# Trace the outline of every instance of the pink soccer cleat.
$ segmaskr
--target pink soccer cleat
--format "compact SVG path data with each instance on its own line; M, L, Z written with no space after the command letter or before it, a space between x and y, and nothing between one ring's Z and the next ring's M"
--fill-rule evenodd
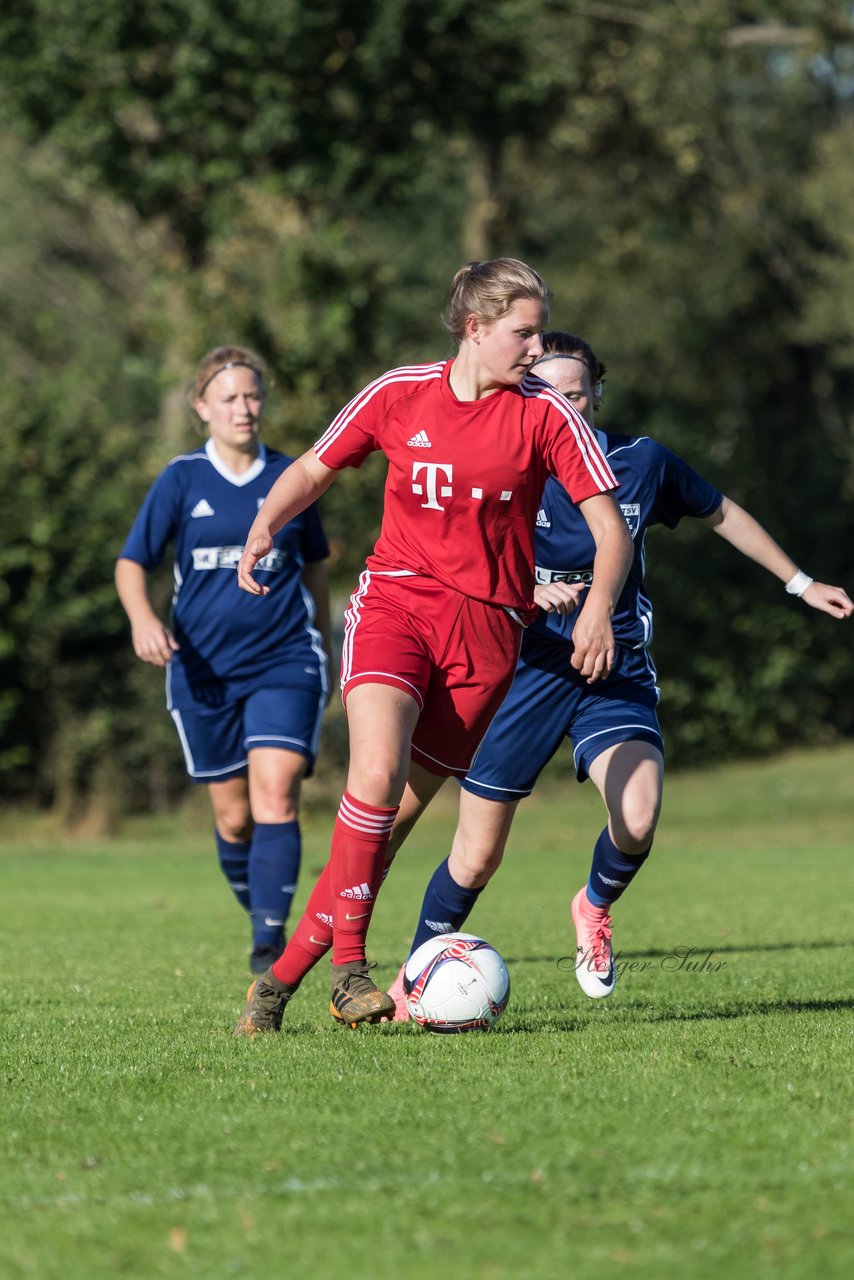
M571 913L577 936L577 945L575 969L577 979L583 991L592 999L607 997L612 993L616 985L617 973L614 963L611 941L611 919L605 907L597 907L587 899L586 888L582 887L571 903Z

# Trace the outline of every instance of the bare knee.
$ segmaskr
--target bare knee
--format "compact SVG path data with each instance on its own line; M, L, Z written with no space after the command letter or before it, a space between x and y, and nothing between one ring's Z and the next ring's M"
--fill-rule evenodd
M266 823L286 823L296 821L299 815L299 797L300 791L298 783L288 790L284 790L281 785L275 785L271 782L265 782L252 788L252 813L255 821Z
M501 864L518 802L506 803L486 800L464 789L460 792L460 816L449 859L449 869L454 880L463 887L480 888L488 882Z
M646 851L650 846L654 837L660 810L660 803L657 797L649 796L625 796L620 811L609 815L612 838L619 849L629 855L638 855Z
M372 760L360 762L358 769L351 764L347 784L348 790L354 797L370 805L381 807L396 805L400 800L405 783L406 772L401 759L389 760L378 757Z
M299 815L300 786L307 766L307 760L299 753L260 747L249 753L249 793L252 816L256 822L268 824L280 824L296 821Z
M253 831L253 822L247 801L244 805L238 802L224 806L215 809L215 822L218 833L227 841L233 843L239 843L250 839Z
M450 873L456 883L466 888L479 888L486 884L492 877L500 865L503 858L504 848L473 838L463 839L458 836L454 842L448 863Z

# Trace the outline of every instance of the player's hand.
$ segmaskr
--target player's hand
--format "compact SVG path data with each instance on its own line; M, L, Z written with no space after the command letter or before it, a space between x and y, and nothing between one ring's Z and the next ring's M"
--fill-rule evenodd
M268 595L270 588L257 582L252 575L254 569L257 563L273 549L273 540L269 533L265 532L258 533L253 536L250 529L250 537L247 541L240 559L237 570L239 587L253 595Z
M169 629L154 616L152 619L139 623L132 628L132 641L135 654L141 660L161 668L165 667L171 662L173 654L181 648Z
M610 675L615 660L616 648L608 610L591 610L589 602L580 614L573 631L573 652L570 664L591 684Z
M565 615L572 613L578 606L582 595L588 585L584 583L573 583L556 582L548 584L538 584L534 589L534 601L544 612Z
M854 604L844 589L813 581L801 598L805 603L818 610L825 612L839 619L849 618L854 610Z

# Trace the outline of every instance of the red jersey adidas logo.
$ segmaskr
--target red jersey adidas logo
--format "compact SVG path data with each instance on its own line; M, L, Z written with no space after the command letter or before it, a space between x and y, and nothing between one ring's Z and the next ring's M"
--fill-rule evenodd
M420 430L411 438L407 442L407 446L430 448L432 444L425 430Z

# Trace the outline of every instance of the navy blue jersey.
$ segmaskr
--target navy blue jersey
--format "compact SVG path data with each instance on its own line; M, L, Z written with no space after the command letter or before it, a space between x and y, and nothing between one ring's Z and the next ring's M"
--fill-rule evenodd
M652 606L643 589L646 529L658 523L673 529L685 515L700 518L711 515L720 505L724 496L675 454L649 437L632 437L597 431L598 440L620 486L615 496L623 511L634 543L634 559L611 622L617 643L640 650L652 641ZM546 484L536 522L535 539L536 576L539 582L563 581L591 583L595 544L586 522L561 485L550 476ZM527 633L542 639L569 640L579 610L569 615L540 614Z
M170 709L230 702L262 684L319 687L325 679L321 638L313 625L314 604L300 577L304 564L327 558L329 550L316 507L311 507L284 526L274 538L274 549L257 564L256 575L271 588L269 596L254 597L238 589L236 568L249 529L265 496L293 459L261 445L259 458L244 474L233 473L221 460L211 440L204 447L173 459L151 487L120 554L150 571L162 562L168 544L173 543L174 571L172 630L180 647L166 673Z

